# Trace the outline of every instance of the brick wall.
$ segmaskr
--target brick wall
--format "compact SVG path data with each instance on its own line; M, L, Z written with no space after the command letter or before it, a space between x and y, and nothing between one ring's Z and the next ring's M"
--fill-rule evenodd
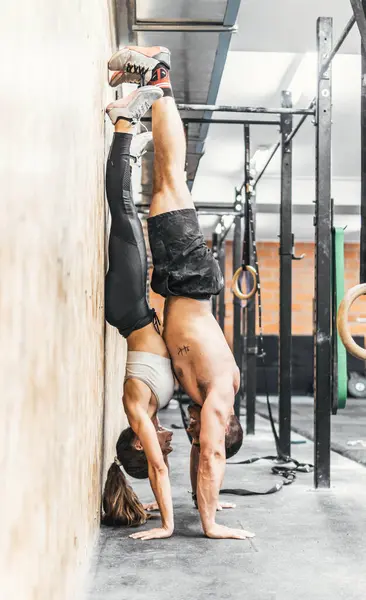
M312 320L312 307L314 291L314 243L296 243L296 255L306 254L305 258L300 261L293 261L293 288L292 311L292 326L294 335L311 335L313 327ZM263 329L265 334L278 334L279 328L279 266L278 243L274 242L258 242L258 253L262 292L263 320ZM231 345L232 341L233 310L231 286L232 266L232 242L226 242L226 304L225 335ZM359 283L359 244L345 244L345 290ZM351 330L353 334L366 335L366 324L354 322L357 316L366 316L366 300L360 299L355 304L350 314ZM161 318L163 310L163 300L151 291L151 302Z
M296 255L306 254L305 258L300 261L292 261L293 268L292 329L294 335L311 335L313 330L312 315L314 288L314 243L296 243ZM278 334L279 328L279 266L278 243L274 242L258 242L257 247L261 280L263 315L263 329L265 334ZM359 244L345 244L345 291L359 282ZM232 339L232 324L233 320L232 297L229 278L232 271L232 243L228 242L226 252L226 312L225 333L229 341ZM355 323L356 316L366 316L366 300L359 299L354 305L350 313L351 329L353 334L366 335L366 324Z

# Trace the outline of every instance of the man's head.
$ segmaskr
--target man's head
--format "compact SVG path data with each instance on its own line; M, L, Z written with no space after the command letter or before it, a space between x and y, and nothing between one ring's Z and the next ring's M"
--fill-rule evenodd
M230 415L225 430L225 441L226 459L230 458L236 454L241 447L243 439L243 431L239 419L234 415ZM201 424L201 411L202 407L194 403L191 403L188 408L190 420L189 426L187 430L190 435L191 435L193 442L199 443Z
M146 456L141 443L139 439L129 426L120 435L116 445L117 457L127 474L137 479L143 479L148 477L148 464ZM173 450L171 446L172 435L171 431L161 426L158 420L153 420L155 427L158 439L164 458Z

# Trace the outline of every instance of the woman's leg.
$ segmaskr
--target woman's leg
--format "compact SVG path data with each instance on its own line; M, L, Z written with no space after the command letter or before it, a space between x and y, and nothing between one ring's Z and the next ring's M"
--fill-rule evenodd
M108 251L109 257L109 268L106 276L105 287L105 310L106 320L112 325L116 327L124 337L128 337L130 333L147 325L153 320L153 311L149 308L146 296L147 270L147 260L145 242L142 228L132 196L131 185L130 151L133 129L128 121L120 120L116 123L115 132L107 164L106 179L106 185L107 197L111 215L111 226Z

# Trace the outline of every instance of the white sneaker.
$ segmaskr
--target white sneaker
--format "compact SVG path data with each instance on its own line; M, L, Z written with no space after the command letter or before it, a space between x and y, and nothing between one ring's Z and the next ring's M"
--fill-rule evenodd
M169 72L170 66L170 52L167 48L158 46L149 47L125 46L112 55L107 65L111 71L121 71L121 76L117 77L123 77L123 81L128 81L138 83L148 83L151 79L154 68L159 64L164 65Z
M148 131L137 135L133 137L133 139L131 143L130 154L132 160L132 164L140 166L140 160L142 156L147 152L146 148L149 143L153 140L152 132Z
M163 97L163 92L159 87L153 86L145 86L137 89L127 96L108 105L106 111L113 124L115 124L119 118L123 118L133 123L137 123L142 116L149 110L154 102L162 97Z
M127 77L127 75L122 71L116 71L111 73L111 75L109 79L109 85L112 87L116 87L121 84L124 83L134 83L138 84L139 82L136 77L137 76Z

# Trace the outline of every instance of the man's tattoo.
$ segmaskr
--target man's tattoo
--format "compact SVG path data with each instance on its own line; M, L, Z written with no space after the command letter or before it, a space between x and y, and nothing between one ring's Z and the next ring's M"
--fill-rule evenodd
M190 350L189 346L184 345L184 346L178 348L178 355L187 355Z

